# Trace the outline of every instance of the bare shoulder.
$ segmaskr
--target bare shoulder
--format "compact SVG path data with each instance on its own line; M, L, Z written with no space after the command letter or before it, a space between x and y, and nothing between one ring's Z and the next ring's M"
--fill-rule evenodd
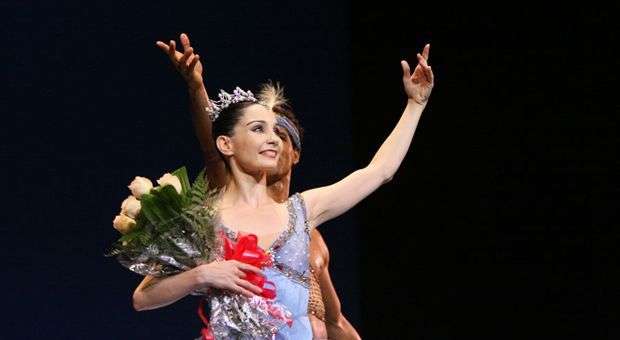
M315 269L322 268L327 266L329 262L329 250L322 236L318 230L315 228L311 230L310 239L310 249L312 261L314 264Z

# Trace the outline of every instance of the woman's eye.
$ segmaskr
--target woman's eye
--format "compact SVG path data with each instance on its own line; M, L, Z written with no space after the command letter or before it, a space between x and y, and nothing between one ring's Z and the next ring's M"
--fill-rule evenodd
M252 131L257 132L262 132L263 130L262 126L257 126L253 128Z

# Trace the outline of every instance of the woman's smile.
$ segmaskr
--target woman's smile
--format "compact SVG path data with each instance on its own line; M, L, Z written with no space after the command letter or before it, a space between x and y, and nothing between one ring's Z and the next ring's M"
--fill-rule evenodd
M267 157L274 159L277 158L278 152L277 154L277 150L272 149L268 149L268 150L261 151L260 154Z

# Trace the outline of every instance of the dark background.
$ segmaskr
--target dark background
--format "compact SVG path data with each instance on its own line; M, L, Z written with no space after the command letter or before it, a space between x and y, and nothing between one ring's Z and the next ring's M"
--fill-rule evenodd
M102 254L118 235L110 223L127 193L125 187L136 174L156 179L164 172L186 165L193 177L203 165L191 125L185 86L154 41L177 39L180 32L188 32L205 65L207 89L255 88L266 79L281 80L306 131L302 161L294 173L293 192L328 184L365 165L398 120L405 103L399 61L404 58L415 64L415 54L429 41L436 86L419 125L410 151L394 179L350 212L320 228L331 250L331 273L342 303L343 312L365 339L572 338L614 338L618 333L616 276L610 271L617 262L615 225L618 186L612 181L617 173L617 103L607 108L600 99L605 89L613 89L615 77L603 59L612 58L617 39L616 9L590 6L556 7L521 3L502 7L402 4L385 2L363 5L348 2L279 4L266 2L90 3L50 2L42 5L18 1L3 3L5 35L2 57L4 75L2 144L3 224L5 328L1 337L9 339L190 339L198 335L200 325L194 311L197 301L193 296L159 310L137 313L131 307L131 294L141 279ZM585 329L592 316L605 323Z

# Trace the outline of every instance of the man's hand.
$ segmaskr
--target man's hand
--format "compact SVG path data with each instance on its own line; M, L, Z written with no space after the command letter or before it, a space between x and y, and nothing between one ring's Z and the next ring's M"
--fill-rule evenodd
M191 47L189 38L184 32L180 36L180 40L182 45L183 53L176 50L176 43L174 40L170 40L169 44L159 41L155 43L162 51L168 55L173 65L185 80L190 89L197 89L204 86L202 73L203 69L199 55L194 53L194 49Z

